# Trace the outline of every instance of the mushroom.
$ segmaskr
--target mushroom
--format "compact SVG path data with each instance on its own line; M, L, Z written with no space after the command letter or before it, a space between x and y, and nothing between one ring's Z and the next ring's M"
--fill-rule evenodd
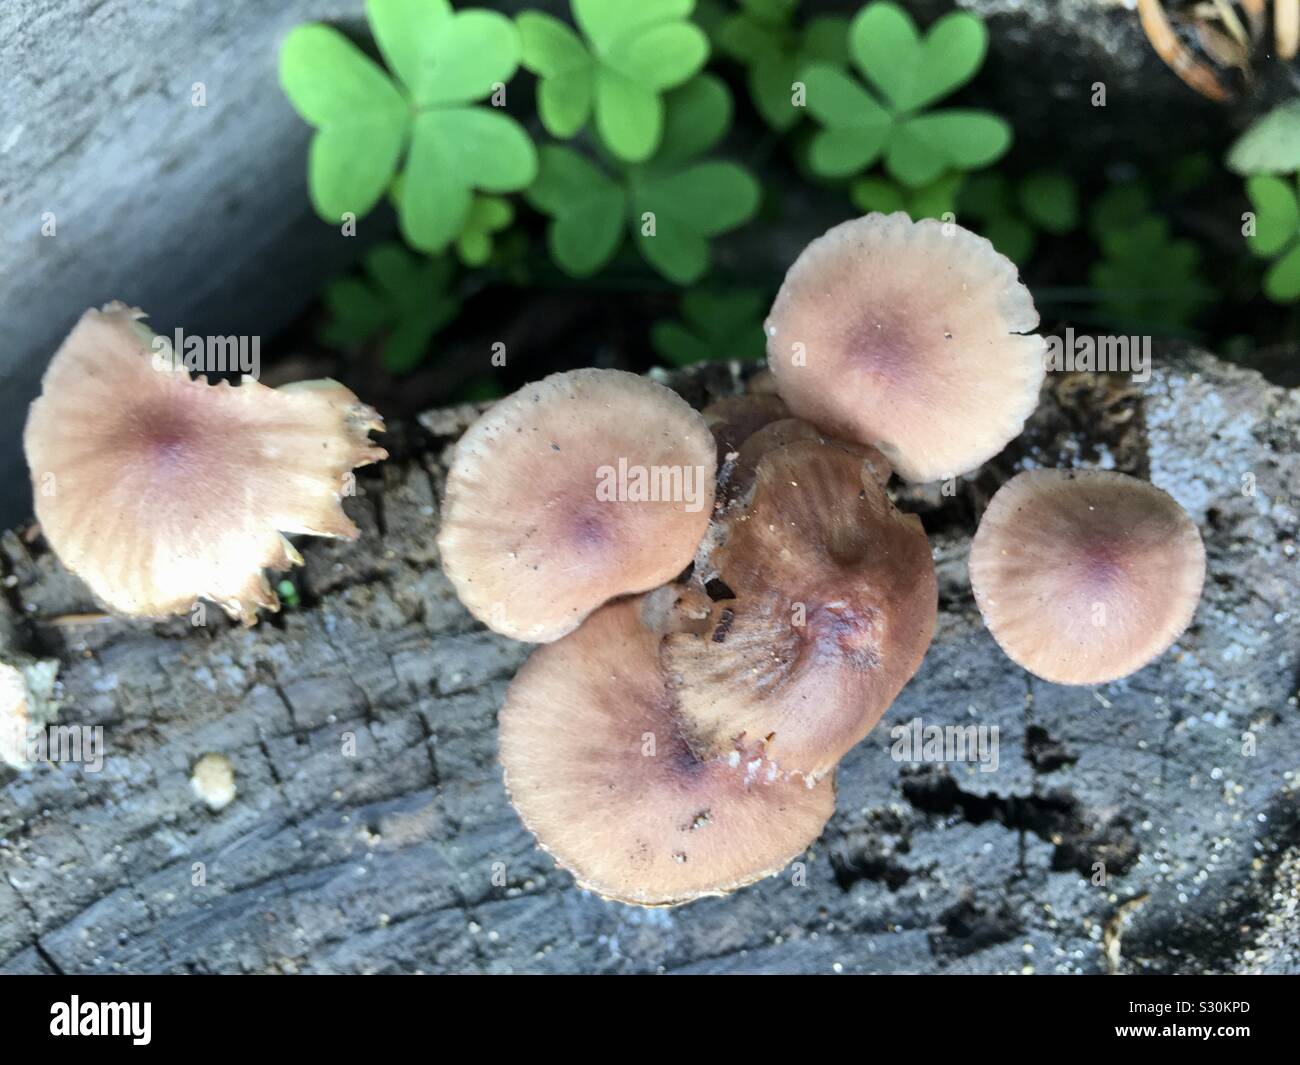
M736 769L728 757L699 757L686 741L658 654L659 634L642 623L640 601L633 599L603 606L569 636L534 651L511 684L500 717L500 756L511 801L540 845L584 887L610 899L645 906L669 906L726 893L780 871L818 836L834 808L833 783L826 779L812 789L799 782L758 783Z
M724 589L703 622L664 625L663 657L691 746L700 757L735 755L762 778L817 780L870 731L920 665L933 634L937 608L937 585L929 546L918 518L897 511L859 454L821 440L798 439L767 451L758 462L751 503L725 516L722 535L706 569L697 566L696 581L717 580Z
M438 543L445 572L466 608L495 631L528 642L549 642L575 629L592 610L612 597L649 590L674 578L689 564L707 528L713 505L716 456L714 440L702 416L666 387L621 370L583 369L554 375L527 386L493 406L459 439L449 471Z
M965 474L998 452L1017 434L1036 405L1045 370L1043 339L1029 333L1040 321L1030 294L1018 279L1016 267L986 240L955 224L926 219L913 222L902 212L889 215L875 213L838 225L808 245L786 275L766 323L768 359L779 392L793 413L830 433L879 448L904 480L923 482Z
M115 612L153 618L187 611L200 596L216 601L230 614L252 625L258 608L278 609L278 601L263 572L302 562L283 533L303 533L355 539L359 532L342 510L341 497L352 468L387 457L366 435L384 427L376 413L335 381L315 381L271 389L246 376L237 388L190 378L143 323L141 311L114 302L83 315L53 357L28 416L24 438L38 518L47 542L64 564Z
M1002 486L989 503L971 544L969 564L972 589L985 623L1004 652L1019 665L1045 680L1063 684L1098 684L1131 674L1168 649L1190 623L1200 596L1205 574L1205 551L1196 525L1169 495L1150 484L1117 472L1044 470L1023 471Z

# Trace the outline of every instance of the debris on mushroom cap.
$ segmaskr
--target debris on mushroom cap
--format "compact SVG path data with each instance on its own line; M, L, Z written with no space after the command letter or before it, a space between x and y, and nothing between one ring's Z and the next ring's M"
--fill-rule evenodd
M674 578L689 564L707 528L715 492L715 443L702 416L666 387L624 371L587 369L556 374L527 386L493 406L460 438L448 476L438 543L445 572L469 612L499 633L529 642L549 642L575 629L592 610L614 596L648 590Z
M140 320L142 312L114 303L85 313L57 351L44 376L42 395L31 405L24 438L38 518L46 539L67 568L82 578L99 598L120 614L154 617L185 612L200 596L217 602L230 614L252 625L258 608L279 608L263 569L285 569L302 559L282 534L302 533L354 539L359 533L340 505L351 469L387 457L366 435L384 426L377 414L336 381L318 381L272 389L246 377L238 387L192 379Z
M1039 321L1031 296L1018 279L1016 267L986 240L954 224L931 220L911 221L906 214L872 214L837 226L809 244L789 270L766 322L769 364L781 395L794 413L829 432L879 448L904 480L922 482L965 474L1001 450L1018 433L1037 403L1044 372L1044 340L1031 332Z
M1190 623L1200 596L1205 574L1205 551L1194 522L1169 495L1148 483L1113 471L1068 471L1044 469L1022 472L1003 485L989 503L971 545L969 565L975 600L992 635L1010 658L1040 678L1063 684L1096 684L1127 676L1165 651Z
M698 758L683 739L658 654L659 634L641 625L637 600L607 604L562 640L536 650L510 686L500 717L500 754L511 799L538 843L584 887L616 900L646 906L667 906L728 892L780 871L818 836L834 808L833 782L827 778L811 789L799 781L758 782L722 758Z
M752 503L726 516L723 541L697 580L717 579L725 589L704 625L682 625L664 637L662 652L690 742L698 753L741 751L746 762L760 757L774 764L782 775L816 780L869 732L920 665L933 634L937 610L937 585L930 549L918 518L898 512L856 454L821 442L799 440L767 452L759 462Z
M41 728L57 716L58 704L53 697L59 662L52 660L31 660L17 658L12 662L0 662L0 761L18 769L30 768L28 749L31 730Z

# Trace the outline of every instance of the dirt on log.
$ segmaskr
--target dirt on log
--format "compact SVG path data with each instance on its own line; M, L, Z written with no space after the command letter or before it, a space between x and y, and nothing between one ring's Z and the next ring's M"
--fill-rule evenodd
M583 893L535 847L507 802L495 756L495 716L506 684L529 649L486 631L463 611L439 569L434 533L448 447L474 414L472 407L439 412L387 436L393 460L364 473L348 509L364 531L357 544L304 540L299 604L245 631L209 611L206 623L143 624L93 616L98 608L30 531L3 537L8 652L59 660L61 723L103 728L103 767L42 763L23 773L0 768L0 972L1099 972L1300 971L1295 911L1300 872L1297 529L1300 397L1200 352L1158 348L1149 382L1108 375L1050 375L1043 404L1023 438L951 494L934 487L899 494L931 533L940 576L940 627L923 667L876 731L847 757L838 775L838 810L822 836L790 871L731 896L662 912L633 909ZM1059 687L1033 679L1004 658L980 623L967 583L964 558L977 516L996 487L1023 464L1107 466L1152 479L1190 511L1206 538L1210 575L1194 625L1169 654L1130 678L1094 689ZM911 763L892 759L890 728L920 717L925 725L997 726L998 763ZM226 756L236 771L237 797L216 812L191 787L193 765L208 752ZM741 388L735 370L717 366L667 379L694 403Z

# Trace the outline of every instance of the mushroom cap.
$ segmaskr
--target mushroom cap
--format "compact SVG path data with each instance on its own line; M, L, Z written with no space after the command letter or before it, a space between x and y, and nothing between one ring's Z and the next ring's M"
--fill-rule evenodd
M1182 508L1166 493L1148 483L1117 472L1039 469L1020 473L1003 485L990 501L971 544L969 566L975 600L992 635L1010 659L1041 678L1060 684L1098 684L1131 674L1165 651L1190 623L1201 593L1205 572L1205 551L1198 529Z
M683 737L658 654L659 634L641 624L639 600L627 600L601 607L573 634L533 652L510 686L500 717L500 755L511 800L539 845L574 875L580 885L611 899L646 906L667 906L728 892L780 871L818 836L835 807L831 779L809 788L800 782L759 783L725 758L697 758Z
M739 750L744 760L764 759L782 775L818 779L869 732L919 666L933 636L937 610L937 584L929 545L917 517L896 510L859 455L819 441L798 440L767 452L759 462L751 503L726 517L726 529L710 567L735 597L714 602L707 622L678 625L664 637L662 653L693 748L701 755Z
M780 393L794 414L833 434L878 447L904 480L922 482L965 474L998 452L1017 434L1036 405L1045 371L1043 339L1029 333L1040 321L1029 292L1019 281L1016 267L986 240L955 224L926 219L913 222L902 212L889 215L875 213L838 225L810 243L789 270L767 320L768 360Z
M715 488L716 446L703 417L670 389L633 374L615 370L585 369L556 374L527 386L493 406L459 439L448 476L438 542L444 571L469 612L497 632L528 642L549 642L575 629L593 609L614 596L644 591L673 579L690 563L711 516Z
M752 487L759 462L770 451L799 440L812 441L844 451L861 459L865 472L879 485L887 485L892 472L891 465L880 451L868 445L856 444L829 436L810 423L800 419L788 418L768 423L747 438L739 451L730 480L730 490L735 494L743 494Z
M183 612L204 596L251 625L258 607L279 608L263 569L285 569L302 559L282 534L301 533L355 539L359 532L342 510L341 499L350 470L386 457L386 452L370 442L367 432L384 428L377 414L336 381L317 381L271 389L246 376L238 387L193 379L158 348L139 311L116 302L84 313L54 356L44 376L42 394L31 404L24 437L38 518L47 541L65 565L115 612L151 618Z

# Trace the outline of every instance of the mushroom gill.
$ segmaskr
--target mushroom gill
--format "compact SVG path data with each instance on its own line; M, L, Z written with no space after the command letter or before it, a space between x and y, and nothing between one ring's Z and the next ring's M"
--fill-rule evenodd
M862 454L815 440L797 438L760 456L751 502L725 515L719 544L695 580L719 582L725 592L707 605L707 617L665 627L662 653L690 743L700 756L734 754L758 776L819 778L869 732L919 666L932 637L937 611L937 586L929 546L918 519L895 510ZM698 614L701 595L684 600Z

